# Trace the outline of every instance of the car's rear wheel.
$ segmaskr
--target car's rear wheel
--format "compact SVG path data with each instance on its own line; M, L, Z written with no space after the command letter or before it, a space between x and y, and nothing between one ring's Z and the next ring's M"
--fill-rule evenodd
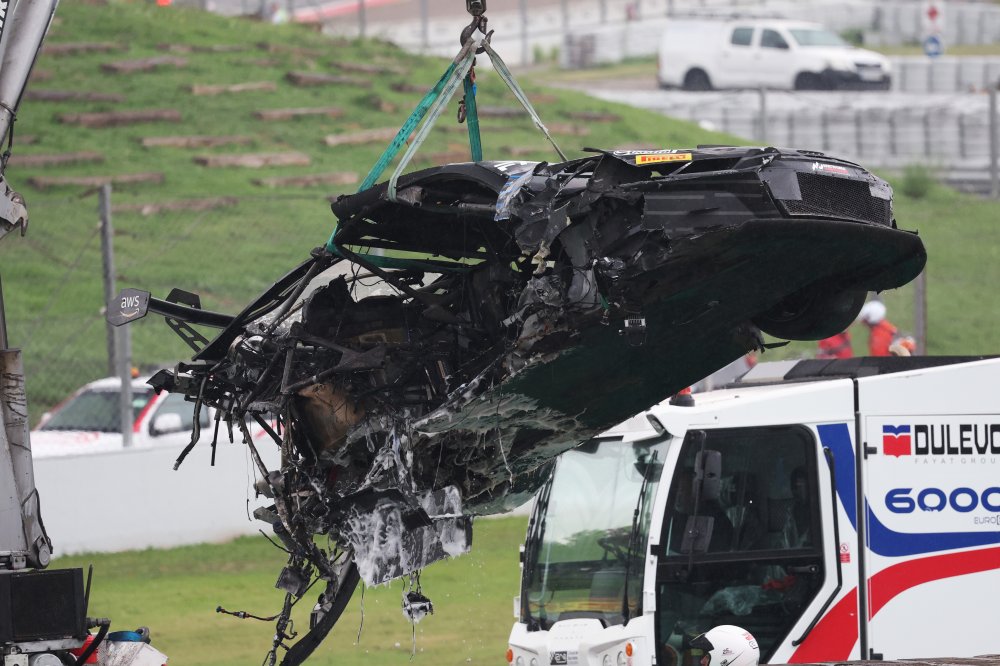
M683 86L685 90L694 91L707 91L712 89L711 81L707 73L703 70L696 68L688 71L684 78Z
M840 290L813 286L802 290L786 298L770 310L753 319L753 323L764 332L778 338L790 340L817 340L826 338L844 331L853 323L865 301L868 292L862 290L854 289Z

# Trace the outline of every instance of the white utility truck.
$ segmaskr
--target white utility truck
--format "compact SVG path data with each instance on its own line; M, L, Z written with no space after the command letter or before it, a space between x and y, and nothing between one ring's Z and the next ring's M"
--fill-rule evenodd
M748 629L759 642L762 663L792 663L947 656L960 657L1000 652L996 623L996 595L1000 582L1000 358L889 357L761 363L734 385L694 396L694 406L661 404L561 457L550 480L537 495L524 548L522 586L507 658L516 666L694 666L701 656L689 640L716 625L734 624Z

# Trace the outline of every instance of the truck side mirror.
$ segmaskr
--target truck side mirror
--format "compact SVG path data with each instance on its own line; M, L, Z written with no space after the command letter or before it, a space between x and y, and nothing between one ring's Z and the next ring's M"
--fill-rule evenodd
M175 412L165 412L154 416L150 428L150 434L154 436L183 431L184 427L181 415Z
M695 462L695 478L696 490L701 490L696 495L702 501L718 501L721 491L721 451L704 449L696 453Z

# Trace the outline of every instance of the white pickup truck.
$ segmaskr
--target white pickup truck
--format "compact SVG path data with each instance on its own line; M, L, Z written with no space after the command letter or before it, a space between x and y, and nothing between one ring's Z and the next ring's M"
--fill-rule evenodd
M760 88L810 90L855 89L888 90L891 84L891 66L889 60L881 54L852 46L819 24L781 19L746 18L723 21L700 19L672 19L660 39L658 77L661 87L679 87L690 90L709 90L717 88Z

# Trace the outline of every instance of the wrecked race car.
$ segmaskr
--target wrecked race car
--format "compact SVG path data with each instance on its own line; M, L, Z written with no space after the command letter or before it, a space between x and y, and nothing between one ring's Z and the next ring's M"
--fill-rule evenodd
M565 163L487 162L444 165L403 176L394 191L387 183L337 200L331 207L339 222L329 241L235 317L201 310L194 295L177 292L164 301L127 289L108 317L117 324L159 311L197 351L193 361L153 377L154 387L187 394L197 411L211 405L230 430L240 430L261 470L258 488L275 502L256 516L269 523L291 557L277 584L287 592L270 658L286 647L289 609L318 576L326 585L314 608L310 633L286 650L282 664L300 664L337 621L360 577L370 586L413 574L434 561L467 551L471 544L471 516L499 512L522 503L542 484L556 456L764 344L761 331L782 339L820 339L841 331L853 321L869 292L902 286L920 273L927 257L916 234L896 229L890 185L857 165L815 152L741 147L705 147L691 150L603 151ZM250 422L264 429L282 453L281 469L265 470L247 429ZM414 620L430 608L418 587L404 598L404 609ZM212 341L190 327L190 323L223 328ZM329 548L318 546L314 535L327 536Z

